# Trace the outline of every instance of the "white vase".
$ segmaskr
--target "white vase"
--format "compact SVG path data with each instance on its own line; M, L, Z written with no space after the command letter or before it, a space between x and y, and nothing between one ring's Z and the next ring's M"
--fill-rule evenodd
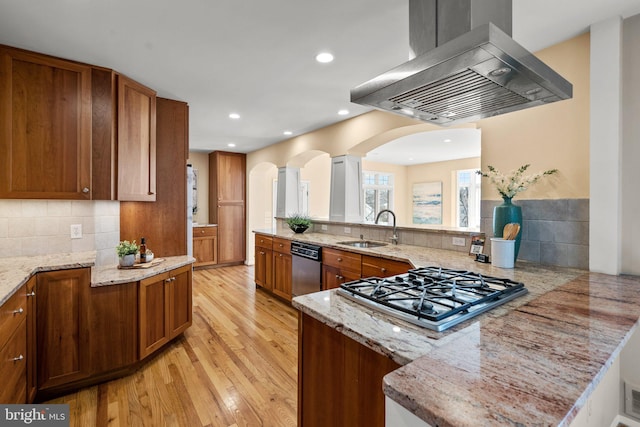
M119 258L119 265L122 267L130 267L134 265L135 261L135 254L129 254L123 256Z

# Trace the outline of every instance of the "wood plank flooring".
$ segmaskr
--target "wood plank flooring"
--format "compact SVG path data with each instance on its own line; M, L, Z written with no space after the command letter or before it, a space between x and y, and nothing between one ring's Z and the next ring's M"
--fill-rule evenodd
M73 393L49 402L70 404L71 426L190 426L295 426L297 421L297 312L289 305L255 288L253 277L253 267L235 266L222 268L195 271L193 277L193 325L180 337L132 375Z

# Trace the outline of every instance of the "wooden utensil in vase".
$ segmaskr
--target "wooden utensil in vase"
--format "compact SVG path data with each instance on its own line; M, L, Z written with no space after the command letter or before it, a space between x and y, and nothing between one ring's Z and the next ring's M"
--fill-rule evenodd
M518 234L520 230L520 224L516 223L510 223L506 224L503 230L503 239L508 240L514 240Z

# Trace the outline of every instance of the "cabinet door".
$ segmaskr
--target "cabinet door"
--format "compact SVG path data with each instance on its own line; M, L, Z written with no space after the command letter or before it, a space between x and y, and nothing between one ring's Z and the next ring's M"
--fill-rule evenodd
M273 293L290 301L292 298L292 260L291 255L273 251L273 268L274 272L273 279Z
M213 236L214 237L194 238L193 241L193 255L196 260L194 264L195 267L210 265L215 265L217 262L217 237Z
M387 259L363 255L362 258L362 277L387 277L405 273L412 268L411 264L406 262Z
M245 257L245 241L244 237L245 225L245 211L244 204L235 204L227 205L219 204L217 208L218 210L218 263L227 263L244 261Z
M245 180L246 158L244 154L236 153L214 152L216 184L217 201L230 202L244 202L245 196Z
M322 269L322 286L323 290L338 288L342 284L347 282L356 280L360 279L360 274L352 271L338 268L323 264Z
M152 353L170 340L169 314L170 308L170 288L168 285L170 277L169 273L164 273L140 281L139 290L139 353L141 359Z
M0 198L32 199L36 198L89 200L91 195L91 67L17 49L0 47L0 153Z
M36 290L37 276L32 276L26 284L27 300L27 354L26 358L27 362L27 404L34 401L37 390L37 341L36 318Z
M0 377L2 380L2 387L0 387L0 402L3 404L25 404L26 396L27 377L26 379L27 366L26 349L27 351L26 338L26 322L23 318L17 328L6 343L1 343L5 346L0 345Z
M118 201L156 201L156 95L154 91L124 76L118 75Z
M94 375L125 367L134 363L138 360L138 282L132 282L110 286L95 287L90 289L89 306L89 323L91 332L89 346L90 372Z
M189 327L192 323L192 266L188 265L170 272L169 282L170 294L170 310L169 314L170 334L170 338L177 336Z
M42 390L84 378L89 375L88 354L89 331L87 318L90 283L90 268L84 268L37 273L37 286L38 298L36 312L37 347L38 351L38 388Z
M256 284L271 292L273 289L273 285L272 278L273 280L272 259L272 250L257 246L255 248L255 261L254 272Z

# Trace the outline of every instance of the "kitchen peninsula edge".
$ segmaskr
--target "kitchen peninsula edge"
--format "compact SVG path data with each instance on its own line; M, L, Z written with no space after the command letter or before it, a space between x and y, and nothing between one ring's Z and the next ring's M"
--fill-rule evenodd
M122 284L141 280L194 262L194 258L187 256L181 256L163 257L164 261L149 268L131 269L118 269L116 265L102 266L95 267L96 251L91 251L82 252L5 258L0 259L0 305L4 304L31 276L39 272L89 267L92 269L91 282L91 287L95 287Z
M347 248L337 243L345 237L314 233L298 235L286 232L273 235L371 255L410 261L415 266L433 265L467 270L523 282L530 293L441 333L418 327L377 312L342 297L332 290L296 297L292 302L297 309L369 348L404 366L384 376L384 394L432 426L447 427L508 425L519 426L538 425L568 426L606 373L636 328L640 314L640 278L632 276L612 276L575 269L544 266L519 261L514 269L503 269L475 262L468 256L450 251L403 245L392 245L368 249Z

